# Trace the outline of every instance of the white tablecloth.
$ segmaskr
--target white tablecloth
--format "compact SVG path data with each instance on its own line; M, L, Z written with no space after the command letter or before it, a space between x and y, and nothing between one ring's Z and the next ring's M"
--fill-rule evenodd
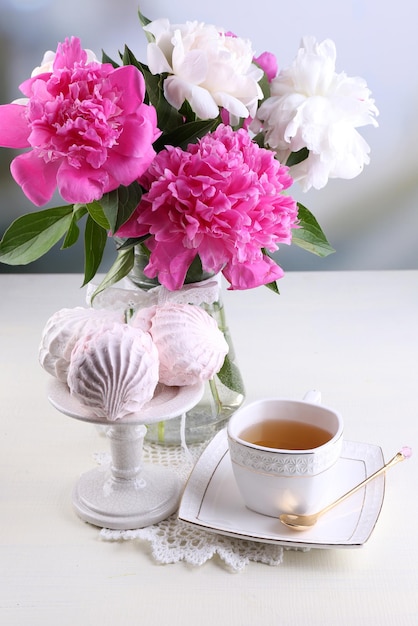
M363 548L285 552L282 564L273 567L252 562L240 573L232 574L217 556L199 568L183 563L162 566L155 563L147 541L108 542L101 540L97 529L79 520L72 511L71 492L77 477L93 465L93 454L107 450L107 441L89 425L65 417L48 404L45 391L47 375L38 364L37 355L42 328L50 315L60 308L85 304L80 275L0 275L0 623L9 626L68 626L152 624L189 625L328 625L415 626L418 622L418 499L417 495L418 421L418 271L288 273L282 281L280 297L263 288L247 292L224 292L228 320L250 401L267 395L301 398L309 388L320 389L325 403L339 409L345 418L345 438L380 445L387 459L406 443L415 449L416 455L387 474L384 506L373 534Z

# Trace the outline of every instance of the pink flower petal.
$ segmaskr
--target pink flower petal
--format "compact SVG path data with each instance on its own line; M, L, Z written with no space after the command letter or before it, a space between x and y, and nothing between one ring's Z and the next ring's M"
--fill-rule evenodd
M244 130L234 131L229 127L221 125L214 132L205 136L196 144L189 145L186 151L170 146L158 153L140 183L150 190L143 195L135 213L117 234L132 237L150 234L147 245L151 253L149 265L144 269L147 276L156 278L169 289L178 289L182 285L190 263L198 254L205 272L222 271L234 289L247 289L276 280L283 275L282 269L262 253L263 248L274 253L280 243L291 243L292 229L297 226L297 205L291 197L282 193L293 183L287 169L275 159L272 152L259 147Z
M58 44L57 50L53 65L53 70L55 71L60 69L71 68L76 64L81 62L86 63L87 59L87 53L82 48L80 39L76 37L71 37L69 40L68 38L63 42Z
M137 218L136 211L131 216L119 229L115 234L116 237L125 238L131 238L140 237L147 234L148 230L145 225L141 227L138 223Z
M136 112L138 101L143 102L145 94L145 83L142 74L133 66L122 66L124 67L116 68L109 76L109 84L117 89L120 94L119 104L123 109L125 116Z
M250 289L276 281L283 277L284 273L281 267L276 264L269 257L265 257L257 262L238 265L228 265L224 268L223 273L225 277L231 284L230 289L235 290L241 290Z
M156 113L152 106L144 104L145 86L141 72L132 65L116 69L110 65L91 60L77 38L70 38L58 46L51 73L40 74L22 83L21 88L29 99L28 106L8 105L0 111L0 143L13 147L32 147L31 156L22 156L13 167L14 176L26 195L38 206L50 199L56 186L66 202L85 203L100 199L104 193L114 190L120 185L129 185L144 173L155 155L152 144L159 135ZM52 189L53 176L57 177Z
M24 148L29 146L28 137L30 131L26 117L26 106L11 103L13 104L0 105L0 145L4 147L13 148Z
M158 244L160 243L150 244L155 253L151 256L149 264L145 269L146 275L152 278L158 276L159 282L171 291L177 290L181 288L184 282L188 269L196 255L196 251L188 249L180 249L175 241L174 245L168 243Z
M102 168L96 169L83 166L83 174L81 177L79 172L64 162L60 167L57 174L56 181L60 195L69 203L88 203L101 198L108 189L109 185L109 177L106 171Z
M52 197L54 193L56 185L56 175L58 164L51 163L47 165L32 152L28 152L20 155L13 160L11 166L11 171L14 179L21 187L26 196L37 206L41 206L49 201Z
M269 52L265 52L260 55L253 60L262 68L265 73L269 83L277 76L278 71L278 67L277 60L274 54Z

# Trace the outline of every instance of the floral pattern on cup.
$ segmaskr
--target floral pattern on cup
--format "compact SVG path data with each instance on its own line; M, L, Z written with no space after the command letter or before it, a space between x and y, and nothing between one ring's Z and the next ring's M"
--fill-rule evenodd
M244 447L239 443L229 438L229 443L231 458L233 462L260 472L274 475L289 476L304 476L315 475L320 473L328 468L336 462L340 455L342 443L342 436L339 443L330 448L325 455L319 457L316 455L308 453L288 454L286 458L278 457L277 452L269 452L265 449L261 450L252 449L248 446Z

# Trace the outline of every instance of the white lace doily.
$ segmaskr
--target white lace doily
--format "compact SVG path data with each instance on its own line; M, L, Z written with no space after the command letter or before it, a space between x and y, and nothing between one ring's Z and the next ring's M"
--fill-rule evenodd
M217 554L229 569L236 572L243 570L250 561L258 562L274 566L282 563L284 549L280 546L230 537L200 530L178 519L176 513L167 519L145 528L125 531L102 529L99 536L105 540L115 541L122 540L141 540L150 543L153 558L160 564L171 564L183 561L192 565L200 566ZM157 444L144 443L144 461L171 467L178 474L184 485L196 461L205 446L191 446L187 449L171 446L164 447ZM96 460L102 464L110 460L106 455L96 456Z

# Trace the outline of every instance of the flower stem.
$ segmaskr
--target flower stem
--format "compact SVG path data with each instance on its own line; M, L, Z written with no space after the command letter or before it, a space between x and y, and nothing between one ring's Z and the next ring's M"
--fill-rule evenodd
M214 377L208 381L209 383L210 390L214 401L215 402L217 414L221 414L220 413L222 409L222 404L218 391Z
M165 421L162 421L158 423L158 441L162 443L164 442L165 438Z

